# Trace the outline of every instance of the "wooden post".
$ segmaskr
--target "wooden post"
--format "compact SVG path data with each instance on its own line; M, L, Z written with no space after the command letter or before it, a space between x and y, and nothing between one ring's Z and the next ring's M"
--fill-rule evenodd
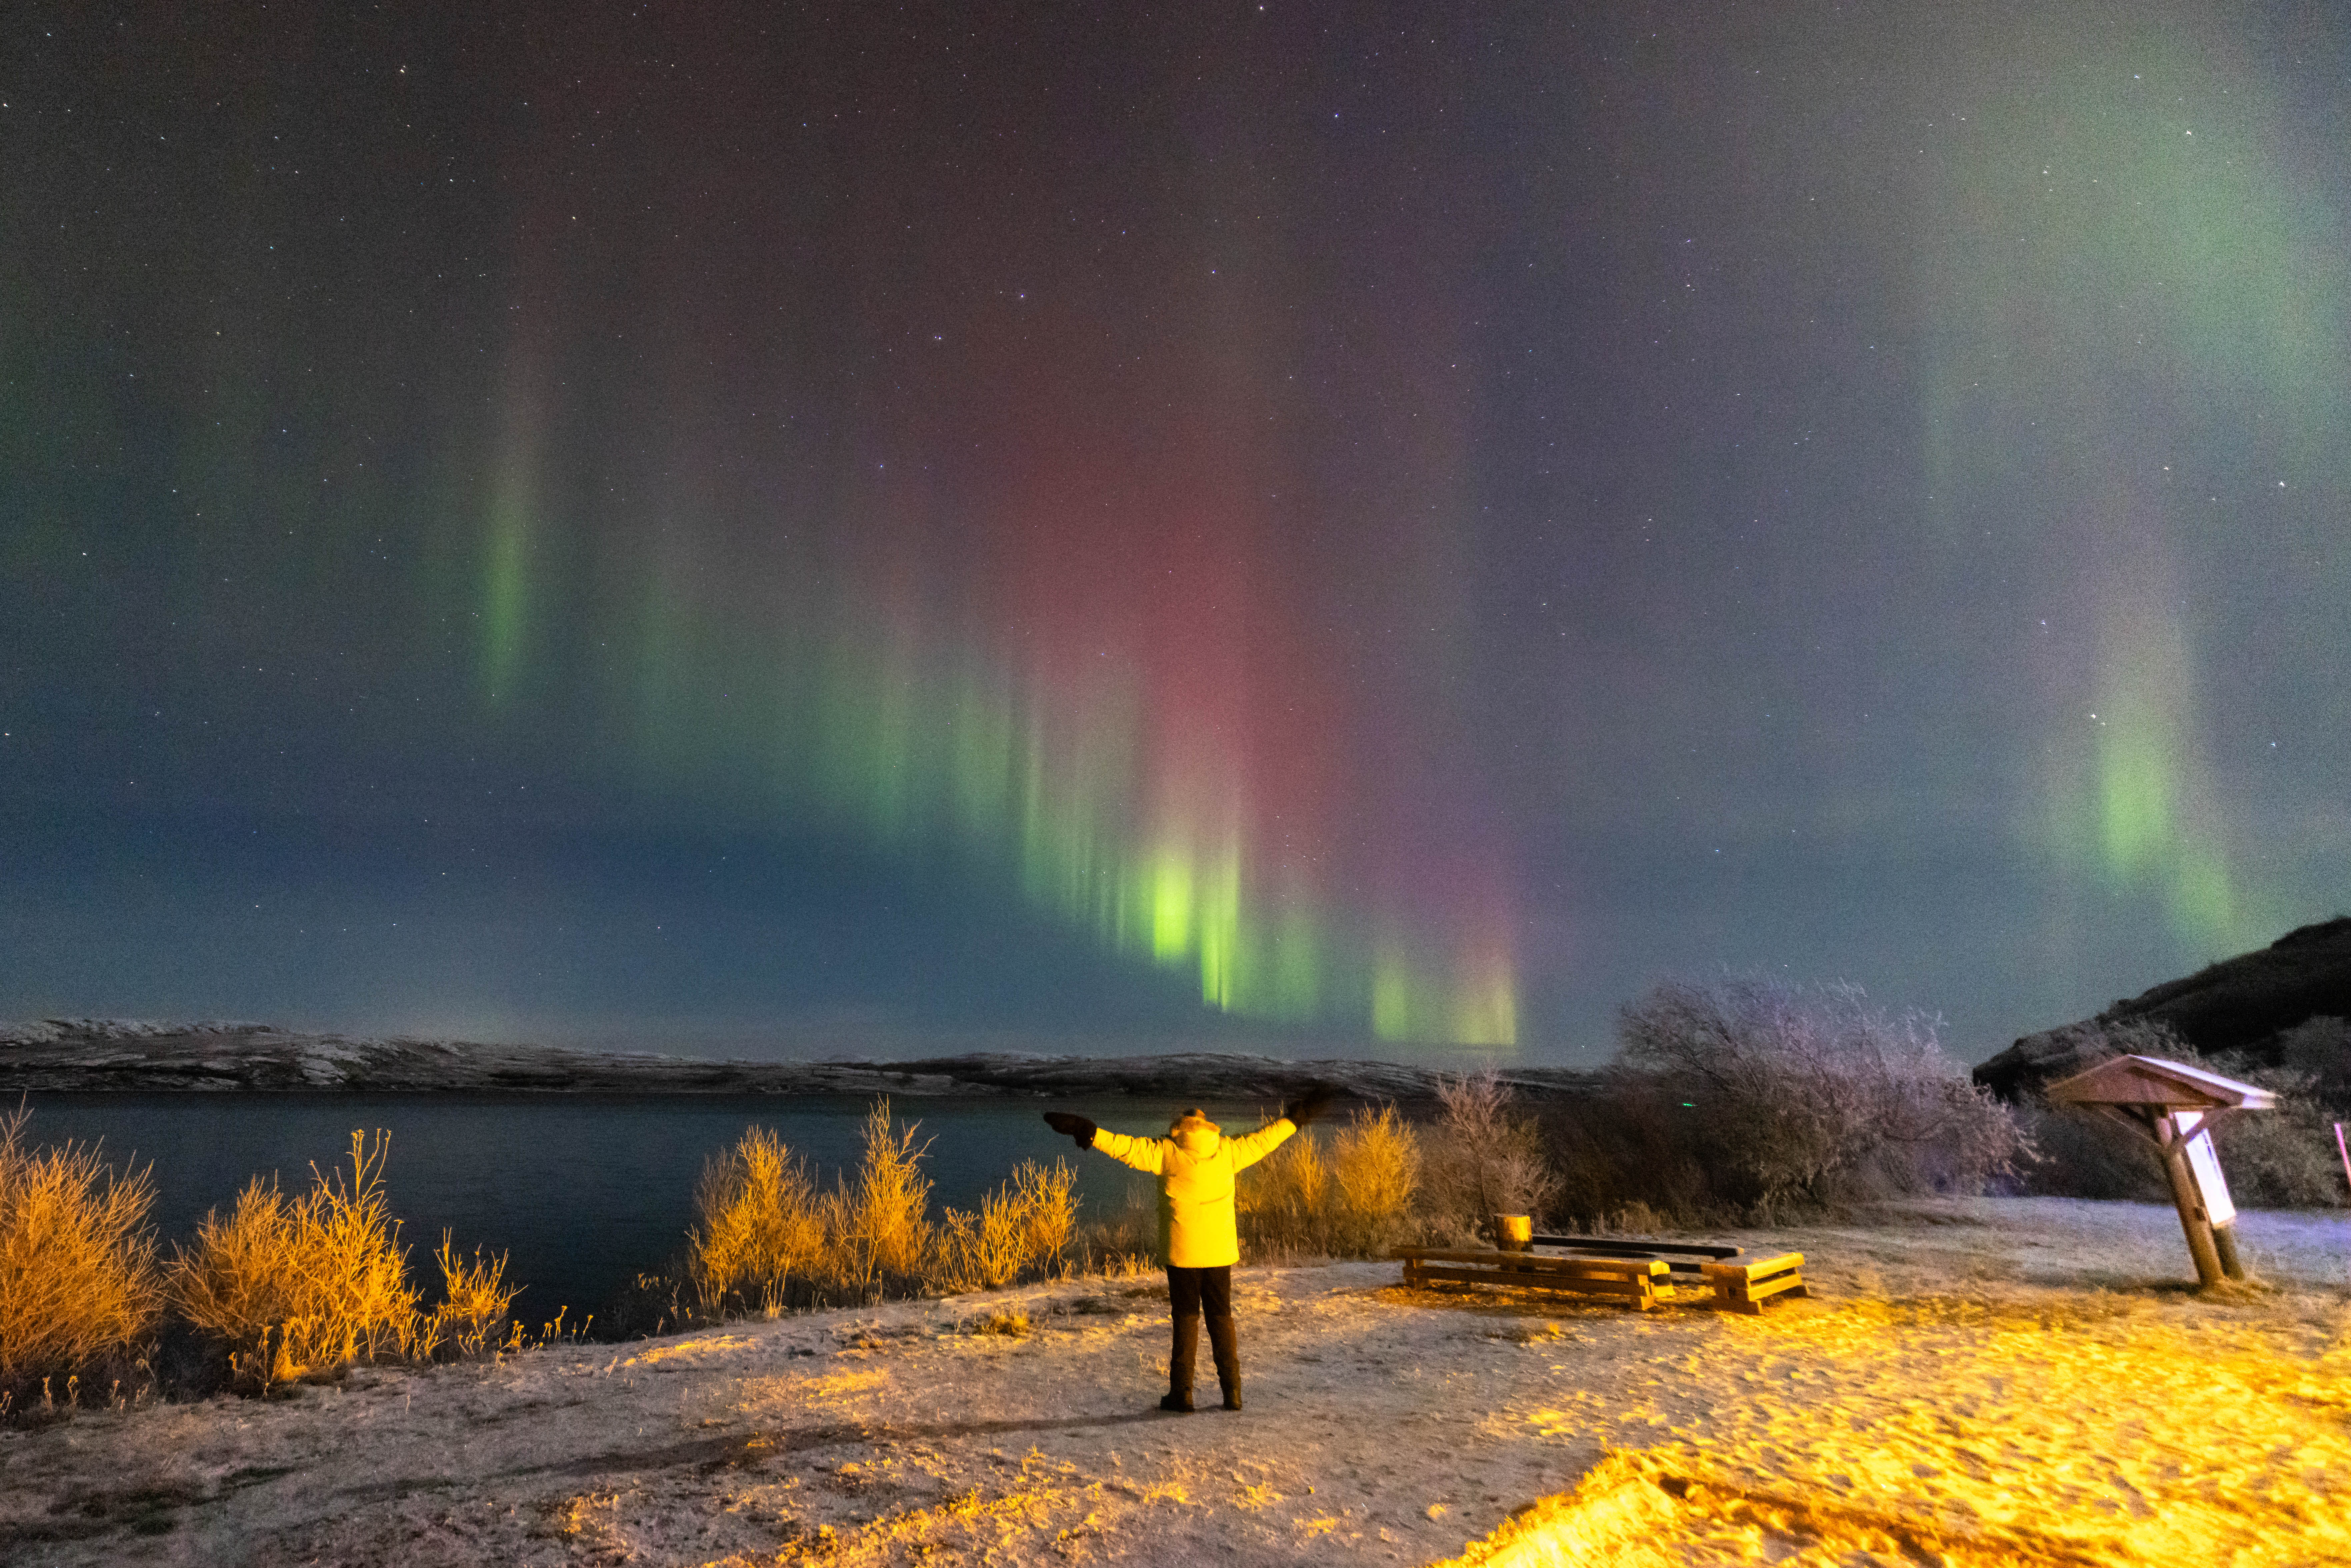
M2231 1112L2224 1110L2210 1112L2174 1112L2168 1119L2181 1147L2201 1208L2214 1239L2216 1252L2225 1275L2231 1280L2242 1281L2247 1276L2235 1243L2234 1228L2237 1213L2220 1164L2211 1128Z
M2184 1140L2179 1136L2169 1115L2154 1118L2159 1155L2202 1286L2218 1284L2225 1276L2218 1244L2189 1166Z
M2237 1281L2244 1281L2247 1275L2236 1245L2234 1223L2212 1225L2211 1230L2220 1262L2228 1278Z

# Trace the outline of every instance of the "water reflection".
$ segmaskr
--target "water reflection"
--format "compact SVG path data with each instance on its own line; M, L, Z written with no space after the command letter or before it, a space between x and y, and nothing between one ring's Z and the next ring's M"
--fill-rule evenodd
M824 1181L855 1157L867 1100L856 1097L742 1096L581 1097L178 1095L34 1095L30 1134L36 1143L102 1140L110 1160L152 1164L158 1194L152 1218L167 1241L186 1239L207 1207L228 1207L249 1177L275 1173L290 1191L308 1186L311 1164L326 1168L345 1158L353 1128L391 1132L386 1184L416 1278L430 1275L429 1253L445 1227L464 1251L478 1245L510 1252L508 1277L527 1286L516 1315L534 1328L565 1307L572 1322L591 1311L608 1321L615 1294L640 1272L664 1269L679 1250L703 1162L758 1121L816 1163ZM1067 1104L1123 1132L1159 1131L1182 1104L1113 1095L1097 1100L903 1099L893 1109L930 1140L925 1168L934 1182L933 1207L971 1207L1021 1159L1069 1156L1078 1176L1081 1218L1123 1211L1142 1177L1105 1159L1083 1159L1039 1119L1041 1109ZM1246 1127L1257 1120L1252 1107L1211 1103L1211 1115Z

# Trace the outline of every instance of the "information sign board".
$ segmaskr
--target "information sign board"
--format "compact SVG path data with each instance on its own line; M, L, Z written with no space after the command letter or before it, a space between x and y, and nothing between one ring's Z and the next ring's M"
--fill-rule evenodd
M2185 1147L2189 1166L2210 1223L2218 1226L2232 1223L2237 1215L2229 1193L2209 1128L2199 1128L2187 1138Z

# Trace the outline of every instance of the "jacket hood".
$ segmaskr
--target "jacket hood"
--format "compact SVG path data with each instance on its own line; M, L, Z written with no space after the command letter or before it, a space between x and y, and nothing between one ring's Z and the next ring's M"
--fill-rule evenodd
M1168 1136L1186 1154L1198 1157L1210 1154L1221 1140L1221 1128L1196 1108L1185 1113L1171 1124Z

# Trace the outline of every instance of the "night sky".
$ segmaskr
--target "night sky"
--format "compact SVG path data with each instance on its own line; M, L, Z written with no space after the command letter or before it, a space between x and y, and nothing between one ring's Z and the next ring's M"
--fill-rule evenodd
M1587 1061L1608 1050L1613 1009L1663 975L1850 978L1883 1003L1941 1011L1968 1058L2351 904L2351 26L2331 5L1298 5L13 6L0 55L0 1015L204 1017L672 1049L793 1052L1168 1045Z

